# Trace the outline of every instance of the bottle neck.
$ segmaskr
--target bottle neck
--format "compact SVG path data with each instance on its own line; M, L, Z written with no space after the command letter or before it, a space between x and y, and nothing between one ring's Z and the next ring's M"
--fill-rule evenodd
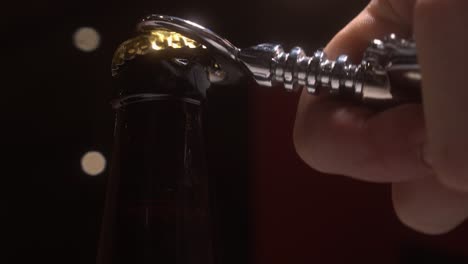
M109 187L113 189L107 208L115 210L107 220L112 227L112 239L107 241L113 250L105 254L107 263L181 263L213 263L213 252L209 197L209 183L206 166L203 137L201 126L201 104L168 98L167 100L137 102L117 109L115 144L113 166Z

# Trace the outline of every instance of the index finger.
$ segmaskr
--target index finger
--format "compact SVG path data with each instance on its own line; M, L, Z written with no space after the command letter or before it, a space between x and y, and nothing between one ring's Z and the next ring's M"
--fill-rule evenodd
M406 105L394 108L381 113L375 113L369 109L351 104L345 104L323 96L311 96L303 92L299 103L294 132L294 140L297 152L304 161L312 167L322 172L347 175L363 180L382 182L389 182L400 181L427 176L430 172L421 159L421 148L425 141L425 133L423 113L420 105ZM373 38L380 38L391 33L395 33L401 36L407 36L411 34L412 9L415 1L394 1L374 0L349 24L334 37L325 50L331 58L341 54L348 54L353 60L358 60L365 49Z

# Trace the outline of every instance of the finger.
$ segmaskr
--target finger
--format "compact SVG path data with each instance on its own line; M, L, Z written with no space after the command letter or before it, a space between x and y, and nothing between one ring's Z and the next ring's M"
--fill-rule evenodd
M468 119L467 115L468 85L466 78L468 71L466 64L468 60L468 36L466 29L468 22L468 1L458 0L419 0L415 8L415 35L418 46L419 58L422 70L424 90L423 94L428 132L427 158L438 175L441 182L452 188L468 191Z
M456 192L440 184L435 177L427 177L427 178L401 183L395 183L392 187L392 198L395 211L400 220L406 225L418 231L428 234L443 234L453 229L462 223L468 216L468 193Z
M365 108L332 100L328 98L311 96L303 92L300 98L294 132L294 143L299 156L312 167L322 172L347 175L364 180L380 182L400 181L427 176L431 173L421 159L421 147L425 141L425 131L422 111L420 105L408 105L399 107L377 114ZM391 13L398 8L389 8L389 1L373 1L367 8L333 39L325 50L332 56L342 53L348 53L357 59L357 53L361 54L373 38L384 36L392 32L402 35L408 34L411 30L409 24L403 19L398 19L403 15ZM401 11L404 5L397 5ZM411 14L411 11L402 14Z
M369 4L360 14L336 35L328 45L326 49L328 54L335 57L341 54L349 54L354 60L359 60L364 51L368 46L371 40L378 38L382 38L386 36L390 33L395 33L399 36L407 37L412 35L412 29L413 11L416 0L372 0Z
M348 105L338 102L322 98L315 98L304 107L299 109L304 113L297 113L304 118L298 117L296 121L295 138L296 149L304 161L317 170L328 173L347 175L358 179L377 182L392 182L424 177L432 173L422 161L421 156L421 148L425 141L425 131L422 111L420 105L406 105L375 115L367 109Z

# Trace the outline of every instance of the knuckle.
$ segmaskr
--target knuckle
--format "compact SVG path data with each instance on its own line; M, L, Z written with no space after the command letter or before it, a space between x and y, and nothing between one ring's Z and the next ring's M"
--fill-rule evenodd
M411 6L413 5L416 0L397 1L393 0L372 0L367 7L367 11L372 15L378 18L394 23L399 24L403 23L403 24L407 25L411 24L412 10Z

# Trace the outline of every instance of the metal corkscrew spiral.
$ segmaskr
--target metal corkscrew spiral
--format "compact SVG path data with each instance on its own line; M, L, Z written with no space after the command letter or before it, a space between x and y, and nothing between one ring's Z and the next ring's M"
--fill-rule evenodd
M417 60L415 41L398 38L393 34L382 40L374 39L366 50L360 64L351 64L347 55L341 55L335 60L329 60L323 50L318 50L310 57L306 55L302 48L296 46L288 54L280 45L270 44L262 44L240 51L239 58L249 68L258 84L265 86L272 86L276 83L283 84L286 90L292 91L304 86L310 94L329 94L347 97L352 97L359 100L384 101L393 103L410 102L416 102L420 100L419 87L421 77Z

